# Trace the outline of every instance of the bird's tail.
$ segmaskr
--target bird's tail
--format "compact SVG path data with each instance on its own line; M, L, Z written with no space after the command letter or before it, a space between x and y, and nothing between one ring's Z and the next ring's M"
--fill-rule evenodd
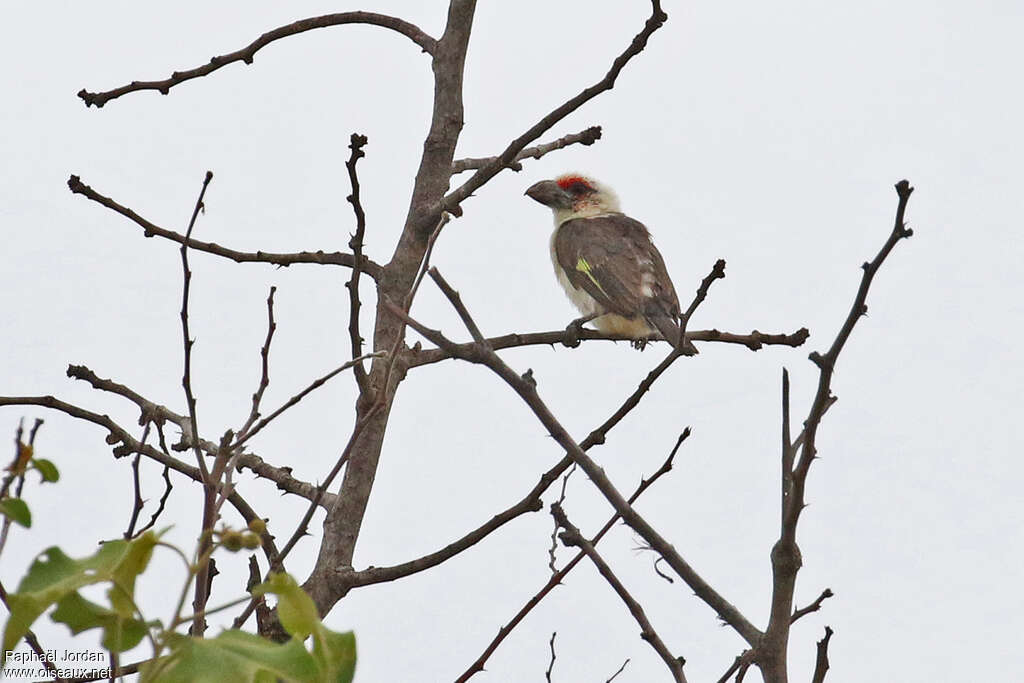
M656 314L647 317L648 322L658 330L669 343L678 348L681 342L683 345L681 349L684 355L692 356L699 353L695 346L688 340L684 339L680 339L681 328L676 319L664 314Z

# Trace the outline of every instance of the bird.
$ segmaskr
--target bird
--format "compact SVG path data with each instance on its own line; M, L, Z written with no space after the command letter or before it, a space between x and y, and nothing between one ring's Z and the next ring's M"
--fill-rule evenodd
M601 332L627 336L641 351L655 332L688 356L697 353L696 347L681 337L679 300L663 259L644 224L621 212L618 196L608 187L589 177L576 173L567 173L550 180L543 180L530 186L524 194L553 210L555 227L550 240L550 252L557 279L583 317L573 322L576 326L589 321Z

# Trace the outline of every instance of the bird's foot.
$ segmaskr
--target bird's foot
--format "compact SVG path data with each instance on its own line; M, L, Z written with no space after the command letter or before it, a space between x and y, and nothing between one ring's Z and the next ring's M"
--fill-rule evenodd
M581 342L581 337L583 330L583 325L593 319L595 316L585 316L571 321L566 327L564 333L562 342L566 347L573 348L578 347Z

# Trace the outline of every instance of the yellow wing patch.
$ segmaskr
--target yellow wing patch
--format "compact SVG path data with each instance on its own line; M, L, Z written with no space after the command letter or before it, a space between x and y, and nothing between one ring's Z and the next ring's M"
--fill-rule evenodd
M583 257L579 257L575 267L576 270L586 275L590 280L606 297L610 298L601 285L593 275L591 266Z

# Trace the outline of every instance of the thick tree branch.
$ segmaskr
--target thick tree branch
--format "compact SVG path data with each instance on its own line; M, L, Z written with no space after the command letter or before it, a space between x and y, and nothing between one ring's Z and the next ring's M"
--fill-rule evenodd
M459 187L447 194L435 212L447 211L457 216L461 215L460 204L502 170L510 165L522 150L561 120L601 93L612 89L621 71L630 60L644 50L651 35L662 26L667 19L667 15L661 8L660 0L651 0L651 14L643 28L633 39L627 49L614 60L609 70L601 80L584 90L544 116L535 124L509 144L504 151L475 173Z
M223 257L239 263L246 262L257 262L286 267L295 264L303 263L325 265L338 265L352 268L356 262L353 255L340 252L307 251L291 253L245 252L223 247L215 243L189 239L179 233L159 227L139 215L134 211L99 193L83 183L76 174L69 177L68 185L73 194L80 194L122 215L143 228L145 237L158 236L199 251ZM361 263L362 270L376 280L381 276L382 270L380 265L364 258Z
M565 545L579 547L586 554L601 575L618 595L641 628L641 638L650 644L669 669L676 683L685 683L682 658L674 656L661 639L651 624L642 607L632 596L590 542L583 537L578 528L571 523L560 505L556 503L552 505L551 512L559 526L565 529L559 536Z
M633 340L623 335L609 334L583 328L572 340L567 340L566 330L559 330L530 333L513 333L485 339L487 345L494 350L539 345L555 346L560 345L571 347L575 345L572 341L621 341L628 342ZM685 339L691 341L721 343L741 345L753 351L761 350L764 346L773 345L796 347L802 345L810 335L806 327L801 329L789 334L771 334L754 331L749 334L734 334L712 329L686 332ZM412 349L409 353L408 367L413 368L452 359L454 356L443 349L434 348L430 349ZM459 345L462 351L467 351L474 342ZM660 336L652 334L652 340L659 340Z
M172 87L189 80L205 76L229 64L240 61L248 65L252 63L256 52L274 41L315 29L348 24L368 24L390 29L406 36L428 53L433 53L437 42L417 26L398 18L370 12L355 11L331 14L300 20L265 33L247 46L234 52L211 58L208 64L184 71L175 71L168 79L153 81L136 81L109 91L93 93L83 89L77 94L87 106L102 107L106 102L132 92L147 90L155 90L166 96Z
M812 679L812 683L823 683L827 672L829 668L828 651L829 643L834 632L830 627L826 626L823 638L817 642L817 649L816 664Z
M463 83L466 54L476 9L476 0L449 0L445 29L432 52L433 102L429 132L425 139L403 229L391 258L379 280L373 349L400 349L404 346L405 326L384 304L385 299L396 302L404 300L412 287L428 246L431 233L443 218L443 212L436 209L449 186L454 153L464 122ZM368 373L374 401L355 401L357 418L372 409L376 412L352 451L336 501L324 522L323 539L314 569L303 585L316 604L321 614L326 614L343 595L333 577L340 568L351 566L368 502L371 495L394 397L406 370L397 352L389 358L375 360Z
M592 126L580 132L564 136L554 141L524 149L516 155L514 160L506 166L516 172L523 170L520 162L528 158L539 159L549 153L569 146L573 144L590 145L601 138L602 130L600 126ZM452 175L471 170L475 170L500 161L500 157L467 158L454 161L452 165Z

